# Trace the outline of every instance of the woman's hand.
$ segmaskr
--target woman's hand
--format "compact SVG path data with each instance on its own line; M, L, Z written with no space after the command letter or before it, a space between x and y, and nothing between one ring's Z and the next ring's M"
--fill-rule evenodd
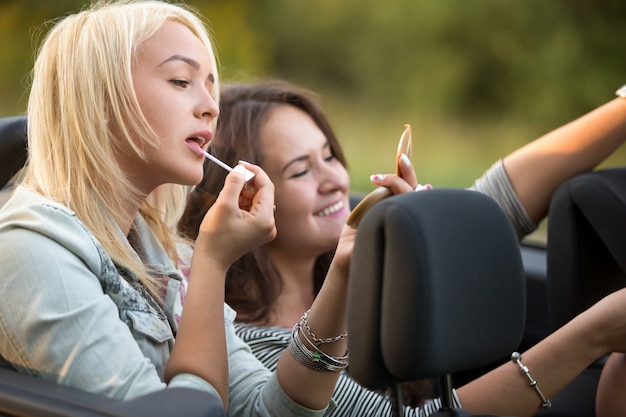
M353 210L347 220L347 224L351 227L356 229L361 219L368 210L374 205L383 199L395 194L401 194L413 191L433 188L430 184L424 185L420 185L417 180L416 175L410 160L406 154L403 153L398 155L396 174L373 174L370 178L373 183L379 187L363 198Z
M272 240L277 235L274 220L274 186L265 172L258 166L242 162L226 178L224 186L215 203L207 213L201 223L194 251L202 251L205 255L210 256L227 268L237 259L247 252ZM253 179L246 183L241 168L244 166L255 174Z
M398 156L397 167L399 175L389 174L380 174L372 175L371 178L372 182L376 185L385 187L390 190L392 194L403 194L420 188L413 165L406 154L402 154ZM423 189L433 188L428 184L420 187Z

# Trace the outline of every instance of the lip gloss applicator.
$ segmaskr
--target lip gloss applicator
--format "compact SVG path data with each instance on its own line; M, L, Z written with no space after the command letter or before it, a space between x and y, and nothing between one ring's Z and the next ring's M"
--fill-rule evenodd
M221 167L228 171L232 171L234 169L233 168L223 162L216 157L204 150L202 150L203 154L209 159L214 162ZM242 166L244 170L244 178L245 182L247 182L254 178L254 173ZM276 205L273 206L273 211L276 212Z
M202 150L203 154L209 159L226 170L228 171L232 171L234 169L217 158L206 151ZM255 174L247 169L243 168L245 169L244 176L244 180L247 182L251 180L254 176Z

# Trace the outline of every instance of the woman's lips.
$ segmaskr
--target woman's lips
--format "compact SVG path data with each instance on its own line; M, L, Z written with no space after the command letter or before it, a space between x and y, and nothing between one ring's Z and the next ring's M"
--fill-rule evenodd
M202 157L204 156L203 150L202 149L196 140L195 140L191 138L186 140L186 143L188 147L198 155Z

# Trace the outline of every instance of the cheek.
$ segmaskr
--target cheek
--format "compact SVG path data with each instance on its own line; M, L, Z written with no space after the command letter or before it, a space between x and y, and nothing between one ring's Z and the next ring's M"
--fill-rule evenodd
M163 104L164 100L154 100L141 106L144 116L152 128L157 134L168 131L172 126L176 126L177 121L173 119L174 113L170 110L168 106Z
M275 203L277 207L277 212L276 217L278 222L279 217L285 220L289 219L291 222L296 221L300 218L308 217L313 209L315 202L316 194L316 190L308 186L304 183L297 185L292 183L287 186L284 184L275 186Z
M345 167L342 165L340 163L337 169L338 178L340 178L340 182L347 190L350 186L350 179L349 174Z

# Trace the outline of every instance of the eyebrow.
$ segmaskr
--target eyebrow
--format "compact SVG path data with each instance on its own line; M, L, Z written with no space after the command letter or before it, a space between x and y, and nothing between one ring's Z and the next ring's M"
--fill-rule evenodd
M297 162L305 161L311 158L307 155L302 155L304 156L297 157L290 161L285 165L281 171L281 173L283 173L293 164ZM331 148L329 141L327 141L322 148L322 150L325 150Z
M197 71L200 70L200 64L195 60L191 58L187 57L183 55L175 54L168 58L158 65L159 67L163 65L168 62L175 61L180 61L184 62L193 68ZM215 79L214 74L212 73L208 75L208 80L214 83Z

